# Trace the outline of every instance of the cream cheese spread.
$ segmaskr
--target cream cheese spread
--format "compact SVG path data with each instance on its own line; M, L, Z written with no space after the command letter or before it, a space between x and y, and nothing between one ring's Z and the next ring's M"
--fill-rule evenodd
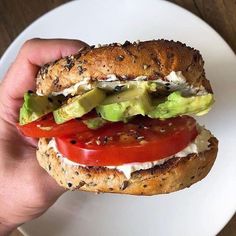
M149 169L155 166L164 164L167 161L172 158L177 157L181 158L193 153L197 154L205 151L208 150L209 146L209 142L208 141L212 136L210 132L202 127L198 126L199 133L197 137L196 137L194 141L181 151L177 153L176 154L160 160L150 162L136 163L131 163L118 166L104 166L110 169L116 169L123 173L126 177L128 179L130 178L132 173L136 171L141 170ZM85 167L86 165L81 164L70 161L69 159L64 156L58 151L55 139L53 139L48 143L48 148L53 148L53 150L57 153L57 157L61 159L62 163L66 165L79 166Z
M93 81L89 78L85 78L81 81L61 91L57 92L52 92L52 95L56 96L57 95L63 94L64 96L68 96L69 94L73 95L77 94L78 90L82 90L86 91L90 90L95 87L98 87L102 89L109 90L113 90L116 86L120 86L124 85L128 86L130 85L134 85L140 82L148 80L146 76L141 75L135 78L134 80L130 81L122 81L117 78L115 74L111 74L107 76L107 80L103 80ZM157 83L164 85L168 84L169 90L170 91L176 91L176 90L180 91L185 95L203 95L207 94L207 93L204 87L202 86L196 88L186 82L186 78L183 75L181 71L172 71L170 74L165 77L165 80L160 79L150 81L152 82ZM42 94L36 93L40 96ZM122 77L125 79L125 76Z

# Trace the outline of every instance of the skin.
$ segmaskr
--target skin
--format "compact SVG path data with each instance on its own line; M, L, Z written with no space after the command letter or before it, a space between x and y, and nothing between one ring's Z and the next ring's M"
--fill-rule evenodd
M35 89L35 79L38 69L44 64L62 57L73 54L77 52L87 44L76 40L53 40L33 39L25 42L8 71L0 86L0 128L1 132L0 139L0 223L0 235L4 236L7 235L18 226L43 214L65 191L63 188L59 187L53 179L41 168L37 162L35 153L36 151L37 140L22 136L15 127L16 122L18 122L19 109L22 104L24 92Z

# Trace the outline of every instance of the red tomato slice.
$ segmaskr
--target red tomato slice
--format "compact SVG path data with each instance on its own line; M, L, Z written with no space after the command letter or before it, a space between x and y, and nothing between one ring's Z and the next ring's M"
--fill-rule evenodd
M115 166L135 162L144 162L157 160L165 158L178 152L185 148L197 135L196 123L193 118L187 116L183 116L162 121L158 119L152 119L145 117L138 117L126 124L120 122L111 124L98 130L85 132L83 133L55 139L57 144L58 150L65 156L72 161L89 166Z
M18 129L26 136L38 138L41 137L56 137L65 135L69 134L78 133L90 130L83 122L83 120L84 120L96 117L94 113L90 113L85 116L79 119L74 119L59 125L55 123L52 112L50 113L37 120L25 125L21 125L17 124Z

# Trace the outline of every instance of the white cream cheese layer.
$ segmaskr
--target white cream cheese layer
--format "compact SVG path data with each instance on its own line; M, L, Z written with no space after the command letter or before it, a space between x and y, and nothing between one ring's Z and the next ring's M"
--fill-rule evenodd
M190 154L195 153L197 154L205 151L208 150L209 143L208 141L212 136L210 132L202 127L199 126L198 129L199 129L199 133L195 140L191 143L185 148L181 151L177 153L176 154L160 160L150 162L136 163L131 163L118 166L106 166L107 168L120 170L118 171L123 172L127 179L129 179L130 178L132 173L139 170L143 170L151 168L158 165L161 165L170 159L176 157L180 157L178 158L184 157ZM60 153L57 148L56 143L54 139L53 139L48 143L48 148L53 148L53 150L57 153L57 157L60 158L63 163L67 165L81 166L85 167L86 165L81 164L77 163L71 161Z
M92 82L89 78L85 78L81 81L75 84L70 87L58 92L54 92L51 94L55 96L57 95L64 94L62 95L66 96L70 94L73 95L77 94L78 90L86 90L84 91L90 90L95 87L98 87L102 89L108 90L112 90L117 86L121 86L126 85L127 87L131 85L134 85L140 82L145 81L146 81L147 77L142 75L138 76L134 80L130 81L121 81L113 74L111 74L107 76L107 80L103 80ZM186 82L186 78L183 75L181 71L172 71L170 74L165 77L165 80L159 79L151 81L150 82L158 83L162 85L164 85L168 84L169 90L170 91L176 91L176 90L180 91L184 94L189 95L187 94L194 95L203 95L207 93L204 87L202 86L196 88L190 85ZM124 80L127 76L123 76ZM42 94L37 94L40 95Z
M62 95L66 96L71 95L75 95L77 92L79 88L81 88L85 90L85 91L87 90L91 90L92 88L92 86L90 82L89 83L90 78L85 78L84 80L77 83L68 88L65 89L59 92L52 92L53 97L54 96L62 94Z

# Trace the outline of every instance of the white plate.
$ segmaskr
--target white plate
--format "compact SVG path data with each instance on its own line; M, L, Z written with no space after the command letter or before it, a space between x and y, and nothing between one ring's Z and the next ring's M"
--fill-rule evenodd
M236 114L235 106L236 98L236 59L234 54L227 44L216 32L200 19L183 9L167 2L155 0L82 0L71 2L54 10L37 20L20 35L7 50L0 63L0 78L15 56L16 52L25 40L34 37L52 38L56 37L65 38L78 38L92 44L114 42L123 42L127 39L132 41L138 39L145 40L157 38L173 39L181 41L200 50L205 60L207 76L211 81L215 94L216 103L213 110L206 116L200 119L220 140L218 158L211 172L204 180L188 189L167 195L148 197L139 197L105 194L97 195L89 193L75 192L70 192L64 195L48 212L38 219L26 224L22 228L28 235L41 236L105 235L158 235L177 236L181 235L196 236L207 236L217 234L235 212L236 206L236 140L235 136L236 126L235 118Z

